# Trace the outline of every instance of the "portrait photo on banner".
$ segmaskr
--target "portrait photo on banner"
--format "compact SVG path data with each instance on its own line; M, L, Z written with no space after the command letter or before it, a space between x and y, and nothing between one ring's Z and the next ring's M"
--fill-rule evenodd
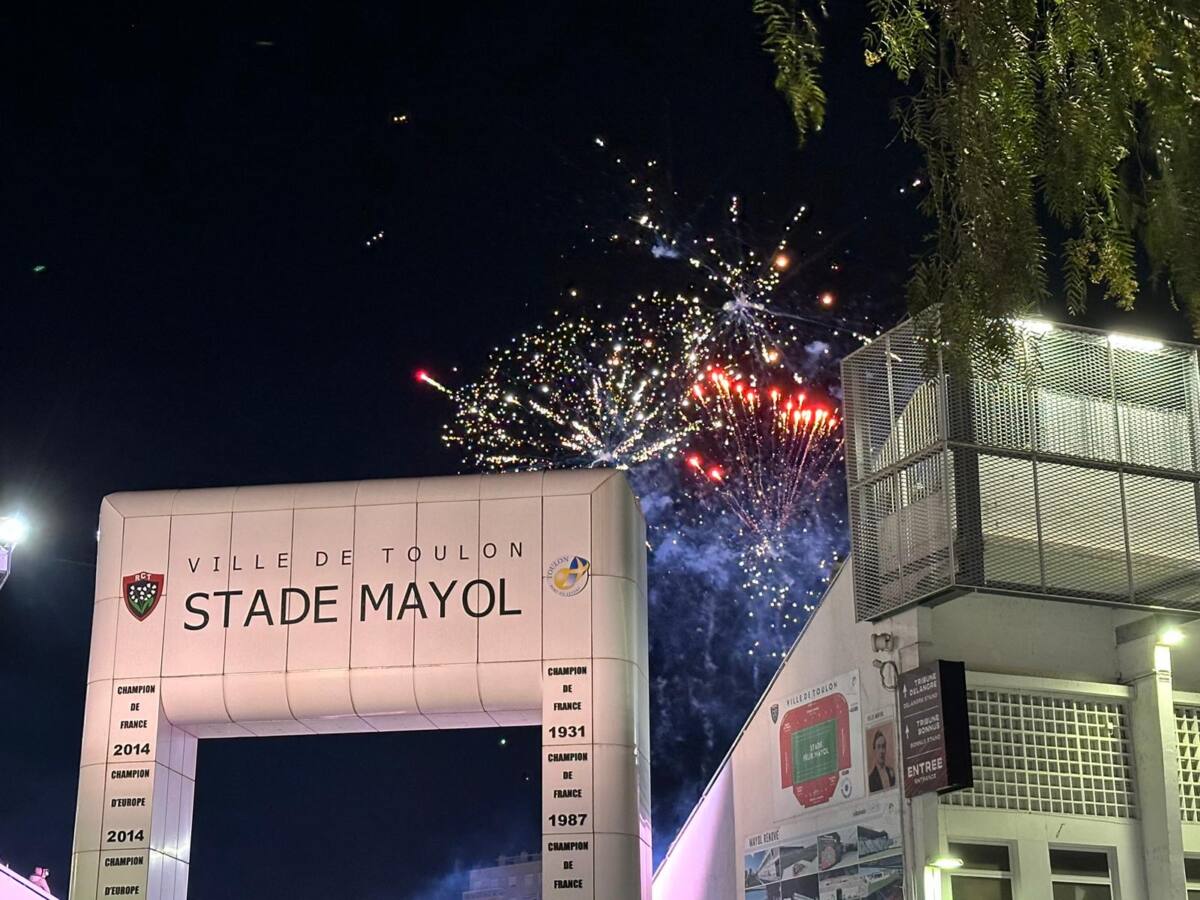
M895 734L895 724L893 718L867 723L865 739L867 755L868 793L873 794L894 788L897 784Z

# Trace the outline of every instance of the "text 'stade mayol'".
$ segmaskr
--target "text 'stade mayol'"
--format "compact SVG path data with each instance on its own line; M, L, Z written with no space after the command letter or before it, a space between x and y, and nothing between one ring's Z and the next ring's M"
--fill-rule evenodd
M257 620L269 626L298 624L307 620L320 624L337 622L338 585L318 585L310 591L295 586L277 589L196 591L186 597L184 630L197 631L206 628L216 618L224 628L249 626ZM406 615L425 619L456 614L459 606L467 617L480 618L495 614L502 616L522 614L508 598L506 578L501 577L494 581L482 578L466 580L364 583L359 586L358 621L367 620L368 610L385 615L387 620L403 620ZM236 554L230 558L229 571L285 569L290 565L290 553L280 552L273 561L266 562L256 553L252 564L243 565ZM325 551L316 551L313 561L318 568L329 565L352 566L354 553L346 548L332 557ZM418 562L427 551L416 545L406 548L383 547L378 550L386 564L401 553L409 561ZM463 544L454 549L444 544L429 548L432 558L440 562L452 557L465 562L472 558ZM232 617L233 600L245 596L253 596L244 616ZM493 559L501 553L495 543L485 543L480 549L482 558ZM509 543L507 559L522 558L523 546L519 541ZM219 573L224 562L221 556L212 556L212 571ZM189 557L189 570L196 572L203 561L201 557Z

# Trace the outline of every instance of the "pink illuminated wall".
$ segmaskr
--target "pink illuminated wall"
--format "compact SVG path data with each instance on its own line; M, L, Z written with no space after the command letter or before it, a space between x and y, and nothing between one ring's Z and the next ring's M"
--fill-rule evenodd
M708 792L694 811L656 874L653 887L653 900L682 900L707 896L734 898L739 897L738 870L736 865L732 768L727 761L710 785Z
M36 887L29 881L6 867L0 865L0 900L38 900L53 899L52 895Z

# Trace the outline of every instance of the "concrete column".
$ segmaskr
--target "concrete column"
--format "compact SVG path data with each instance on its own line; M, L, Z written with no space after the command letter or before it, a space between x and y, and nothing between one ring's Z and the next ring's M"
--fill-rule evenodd
M949 880L945 873L926 867L928 861L947 852L948 847L943 815L936 794L928 794L901 801L901 810L905 865L905 900L941 900L949 895ZM934 632L932 610L923 606L912 611L915 621L911 634L904 637L897 652L899 671L904 672L932 662L935 657L929 655ZM900 767L902 771L904 760L900 759ZM896 719L900 718L897 704ZM904 780L901 770L901 786Z
M585 496L546 497L543 502L545 558L570 558L574 548L593 546L590 568L580 590L563 590L549 573L543 583L542 686L542 897L578 900L650 900L651 884L649 742L646 594L639 576L644 535L636 521L623 532L618 513L635 513L628 491L608 507ZM597 537L612 533L620 537L611 550Z
M949 872L927 868L927 862L948 853L948 836L945 826L943 811L938 801L938 794L929 793L906 801L910 811L912 824L912 847L907 851L912 865L911 884L915 887L910 896L924 900L938 900L951 897Z
M70 888L71 900L135 896L152 900L185 900L190 860L190 845L197 739L169 722L162 703L162 668L166 598L162 576L148 573L165 573L171 533L169 516L145 515L125 519L107 499L101 509L96 583ZM145 578L158 579L158 590L148 608L137 608L127 599L129 588Z
M1124 682L1133 688L1130 721L1146 882L1146 897L1186 900L1186 888L1183 864L1183 840L1180 806L1178 749L1174 710L1170 649L1158 642L1157 629L1134 637L1118 628L1118 657Z
M1051 874L1046 836L1043 831L1027 838L1018 838L1015 848L1015 852L1010 854L1010 864L1013 868L1016 878L1014 885L1014 900L1041 900L1045 897L1051 883Z

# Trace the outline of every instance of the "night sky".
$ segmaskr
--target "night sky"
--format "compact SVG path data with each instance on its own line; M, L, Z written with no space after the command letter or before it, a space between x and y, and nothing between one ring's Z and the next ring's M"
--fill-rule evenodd
M764 221L779 220L800 202L852 252L839 292L854 311L889 325L903 313L902 285L924 225L903 187L919 174L918 158L886 115L893 79L862 66L861 20L846 11L828 26L828 127L801 151L746 0L561 3L332 5L306 13L287 3L226 17L213 7L167 21L118 4L92 20L57 9L1 29L0 141L0 513L20 507L37 526L0 598L0 855L23 873L47 864L60 897L67 889L90 621L97 507L108 491L451 474L462 465L437 439L447 404L412 380L415 368L472 370L491 347L570 304L643 290L638 268L587 246L586 229L621 221L623 197L594 136L634 158L657 157L688 207L702 216L737 191ZM461 868L539 845L537 730L477 731L203 742L199 753L190 896L196 900L231 897L451 898ZM655 765L657 855L703 785Z

